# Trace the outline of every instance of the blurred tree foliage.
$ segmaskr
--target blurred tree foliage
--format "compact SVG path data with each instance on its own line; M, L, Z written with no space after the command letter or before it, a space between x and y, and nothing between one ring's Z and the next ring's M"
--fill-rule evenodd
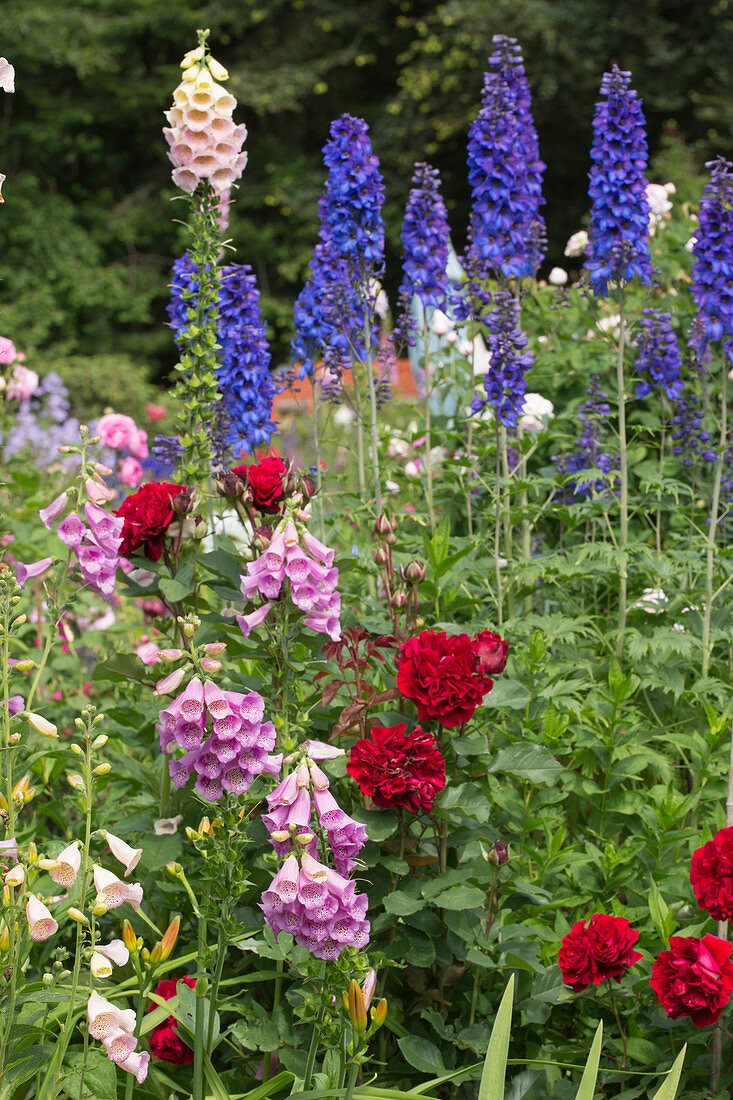
M3 52L17 67L16 95L2 97L0 165L8 177L0 220L0 331L57 368L73 356L75 374L111 354L157 377L166 373L175 355L165 315L170 264L184 247L161 129L184 51L192 45L196 26L210 26L214 53L231 71L230 87L240 103L237 118L247 123L250 161L238 193L230 230L238 261L252 263L260 282L276 359L287 355L292 300L299 290L315 237L323 173L320 153L331 119L345 111L367 118L387 182L388 288L398 285L399 225L414 160L428 158L441 169L457 247L462 247L469 198L464 169L466 130L477 109L482 74L494 32L513 34L522 44L535 99L534 109L545 161L550 260L560 261L563 242L586 213L585 189L592 111L602 73L614 60L631 71L645 103L652 150L665 170L696 171L710 155L733 148L733 104L730 63L733 47L733 8L728 0L452 0L219 0L3 0Z

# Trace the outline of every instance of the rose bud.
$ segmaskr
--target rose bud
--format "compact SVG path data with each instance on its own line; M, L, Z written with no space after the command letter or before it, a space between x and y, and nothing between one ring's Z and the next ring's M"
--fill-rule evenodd
M171 507L175 514L180 515L186 515L192 512L195 506L195 491L189 488L185 488L173 496L171 503Z
M379 546L374 555L374 560L377 565L382 566L387 564L388 560L388 555L386 551L383 546Z
M394 593L390 600L390 604L393 608L398 609L405 607L407 600L406 593L401 589L397 589Z
M496 866L502 866L509 862L509 850L507 844L501 840L497 840L494 844L489 852L488 857L489 862Z
M386 515L383 513L377 517L373 531L374 535L381 537L391 534L392 529L390 521Z
M482 673L486 675L495 675L504 671L507 661L508 643L498 635L486 630L474 634L473 643L474 651L479 660Z
M412 560L407 566L403 568L402 573L403 579L410 584L417 585L423 582L426 577L426 564L417 560Z

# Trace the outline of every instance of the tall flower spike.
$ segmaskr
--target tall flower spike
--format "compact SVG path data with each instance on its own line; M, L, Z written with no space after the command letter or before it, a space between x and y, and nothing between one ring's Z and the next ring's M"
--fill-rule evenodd
M699 221L693 248L693 271L692 294L699 311L689 342L701 360L706 354L710 343L722 341L730 358L733 358L733 164L721 157L707 164L711 176L703 191L699 213Z
M384 200L384 186L377 157L373 154L367 124L361 119L345 114L331 124L329 139L324 148L324 162L329 171L329 183L326 195L326 216L334 249L338 255L352 259L358 268L383 264L384 242L384 228L381 211Z
M472 411L479 412L488 402L492 407L498 419L505 427L515 428L523 409L525 394L525 375L535 361L531 353L526 350L527 340L519 325L519 302L509 291L496 291L493 309L488 318L489 335L488 342L490 355L489 368L484 381L486 398L475 396L471 406Z
M645 309L640 324L639 333L637 337L637 354L634 366L635 374L640 377L636 384L635 397L643 397L651 393L654 387L661 389L670 401L675 401L682 393L684 385L681 375L682 360L672 326L670 314L652 309Z
M478 275L484 278L490 271L508 276L529 276L534 274L544 255L545 224L538 210L544 201L542 194L542 176L545 165L540 159L537 136L531 114L531 97L519 44L514 38L498 35L493 38L495 49L489 60L491 70L485 74L481 109L469 132L468 153L468 176L472 191L472 205L468 252Z
M645 284L651 284L652 271L648 240L649 206L646 191L647 140L641 99L630 86L631 73L621 71L615 64L610 73L604 74L600 92L606 98L597 103L594 118L589 193L592 202L586 266L590 273L591 285L596 296L607 297L609 280L622 284L636 276Z
M440 174L427 163L416 163L401 233L404 252L403 267L403 278L399 291L407 314L413 297L417 296L424 307L431 307L446 310L450 287L447 274L449 229L446 208L440 192Z

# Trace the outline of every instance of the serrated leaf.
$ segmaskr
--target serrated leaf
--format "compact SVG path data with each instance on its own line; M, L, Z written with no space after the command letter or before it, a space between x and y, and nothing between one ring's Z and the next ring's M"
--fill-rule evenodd
M489 769L490 773L502 772L526 779L533 783L553 785L564 769L547 747L529 742L518 742L498 751Z
M495 680L492 690L484 699L484 706L492 708L524 709L531 700L531 695L526 686L519 681L510 679Z

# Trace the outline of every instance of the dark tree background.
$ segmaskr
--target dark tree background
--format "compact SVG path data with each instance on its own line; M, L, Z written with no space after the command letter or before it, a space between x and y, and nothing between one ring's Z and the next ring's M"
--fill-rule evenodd
M240 102L236 120L247 122L249 163L240 186L230 229L238 261L252 263L260 282L276 358L286 358L292 302L301 285L317 230L316 205L323 177L320 153L331 119L345 111L367 118L387 184L388 289L398 285L399 226L414 160L430 159L441 171L457 248L463 244L469 197L465 176L465 136L476 109L492 35L501 31L520 39L532 88L543 159L551 262L561 262L565 239L579 226L586 210L585 188L593 107L603 71L614 61L633 72L633 83L644 99L656 182L674 178L683 197L696 197L695 177L711 154L731 154L733 143L733 9L728 0L334 0L74 0L2 0L2 52L15 66L17 92L2 98L0 168L8 175L0 218L0 332L50 366L114 387L126 371L164 377L175 355L165 315L170 264L185 242L161 132L183 53L195 43L195 28L210 26L213 52L231 71L230 89Z

